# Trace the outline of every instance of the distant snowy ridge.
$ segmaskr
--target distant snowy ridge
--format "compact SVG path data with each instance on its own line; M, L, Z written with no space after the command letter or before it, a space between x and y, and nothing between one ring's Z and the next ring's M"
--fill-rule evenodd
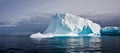
M68 36L72 36L69 34L72 34L74 36L80 36L82 34L92 34L90 33L95 34L100 34L100 32L101 26L99 24L95 23L92 21L88 19L73 15L74 14L66 13L57 13L56 15L51 18L51 22L49 23L48 27L44 33L44 34L39 33L33 34L32 33L31 37L36 37L44 35L42 36L48 36L46 35L50 36L48 35L52 36L50 34L56 35L55 36L59 34L60 36L64 36L64 35Z

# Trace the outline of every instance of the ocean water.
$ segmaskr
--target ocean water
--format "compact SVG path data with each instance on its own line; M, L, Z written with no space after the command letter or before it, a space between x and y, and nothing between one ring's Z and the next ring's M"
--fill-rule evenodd
M36 39L32 39L28 37L31 35L0 35L0 53L120 53L120 36L107 36L103 35L100 37L89 37L85 36L81 37L56 37L52 38Z

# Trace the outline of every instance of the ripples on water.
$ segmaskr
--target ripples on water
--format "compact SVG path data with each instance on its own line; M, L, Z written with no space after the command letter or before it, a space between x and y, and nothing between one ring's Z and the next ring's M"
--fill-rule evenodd
M104 53L108 52L107 48L105 51L104 48L106 48L106 44L109 45L109 40L112 40L112 39L107 40L109 39L107 39L103 40L105 39L102 37L86 37L88 36L84 37L86 36L80 37L57 37L53 38L37 39L30 39L29 36L25 35L18 36L12 35L1 35L0 38L0 53L101 53L105 52ZM106 43L107 41L108 43L108 44ZM114 49L116 48L111 48Z
M100 41L101 43L100 37L61 37L57 38L53 38L45 39L40 39L38 40L37 38L37 42L35 39L35 41L37 45L38 43L37 48L40 48L44 50L48 49L52 51L53 53L53 51L58 52L74 52L72 53L77 52L99 52L100 50L101 45Z

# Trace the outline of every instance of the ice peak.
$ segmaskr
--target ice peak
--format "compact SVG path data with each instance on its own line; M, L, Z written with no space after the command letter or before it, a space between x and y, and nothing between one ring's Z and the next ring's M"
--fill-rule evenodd
M63 17L70 16L75 16L73 14L69 13L63 13L59 12L55 15L58 16L65 16Z
M79 18L83 18L78 16L77 16L70 13L55 13L57 14L53 16L52 19L61 20L65 21L64 20L71 22L74 20L74 21L78 19Z
M57 15L73 15L70 13L66 13L68 12L64 13L58 12Z

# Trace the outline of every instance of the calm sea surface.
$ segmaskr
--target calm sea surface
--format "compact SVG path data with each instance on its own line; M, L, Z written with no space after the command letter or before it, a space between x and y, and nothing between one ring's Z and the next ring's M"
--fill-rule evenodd
M120 53L120 36L106 36L102 35L101 37L86 37L88 36L80 37L57 37L53 38L37 39L33 39L29 38L29 35L0 35L0 53Z

